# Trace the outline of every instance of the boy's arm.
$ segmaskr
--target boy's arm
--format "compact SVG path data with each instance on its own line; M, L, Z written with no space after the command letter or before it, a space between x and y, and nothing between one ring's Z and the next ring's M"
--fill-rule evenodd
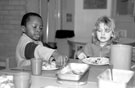
M19 66L22 67L23 66L27 66L31 64L31 61L29 60L24 60L26 59L22 60L19 62Z
M55 60L56 64L58 67L62 67L66 65L68 63L69 59L67 56L61 54L56 51L54 51L52 55L53 59ZM51 59L50 62L52 61Z
M30 60L32 58L41 58L46 61L49 61L49 59L53 53L55 50L56 52L56 50L42 46L43 45L34 44L36 43L30 42L32 43L28 43L26 46L25 51L25 56L27 60Z
M25 57L27 57L27 59L30 59L35 57L36 58L41 58L46 61L48 62L52 62L51 61L52 58L56 61L56 63L58 66L62 66L66 64L68 60L67 56L61 55L61 54L57 52L57 50L46 47L41 45L37 45L33 43L29 43L26 47L25 52L25 54L26 52ZM53 57L51 58L49 57Z
M39 45L32 42L31 42L27 44L25 48L25 57L28 61L29 60L32 58L34 58L34 54L35 48Z
M90 43L87 43L83 48L76 53L77 57L80 59L82 59L92 56L92 52L91 45Z

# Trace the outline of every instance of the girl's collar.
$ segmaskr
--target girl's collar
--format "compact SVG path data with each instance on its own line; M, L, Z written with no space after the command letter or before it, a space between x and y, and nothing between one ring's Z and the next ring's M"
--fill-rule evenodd
M110 46L112 43L112 41L108 41L103 47ZM100 42L98 41L94 43L97 45L100 46Z

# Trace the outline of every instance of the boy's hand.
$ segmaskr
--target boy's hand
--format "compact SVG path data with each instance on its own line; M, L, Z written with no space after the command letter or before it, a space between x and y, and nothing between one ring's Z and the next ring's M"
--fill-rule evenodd
M67 62L68 64L68 60L67 56L60 55L55 59L56 61L56 65L61 68L62 67L66 66Z
M63 67L68 63L68 59L69 60L67 56L59 54L58 52L54 52L53 57L55 58L56 66L59 67Z

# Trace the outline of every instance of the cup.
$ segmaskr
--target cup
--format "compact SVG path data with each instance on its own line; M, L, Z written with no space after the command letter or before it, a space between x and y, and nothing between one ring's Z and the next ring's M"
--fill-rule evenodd
M31 58L31 62L32 74L35 75L41 75L42 71L42 59L37 59L33 58L32 60Z
M16 73L14 76L14 80L13 78L15 88L30 88L31 82L31 77L30 73L26 72L18 72L20 73Z
M130 70L131 64L132 50L132 46L128 45L116 44L117 45L112 45L111 48L111 53L110 60L111 58L111 63L113 66L113 68L118 69Z

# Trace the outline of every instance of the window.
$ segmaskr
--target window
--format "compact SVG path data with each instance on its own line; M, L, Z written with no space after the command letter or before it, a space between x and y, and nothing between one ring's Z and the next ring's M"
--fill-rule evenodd
M86 9L106 9L107 7L107 0L84 0L83 4L84 2L84 4L83 8Z
M117 2L116 7L117 7L116 12L117 15L133 15L134 3L135 1L133 0L117 0L116 4Z

